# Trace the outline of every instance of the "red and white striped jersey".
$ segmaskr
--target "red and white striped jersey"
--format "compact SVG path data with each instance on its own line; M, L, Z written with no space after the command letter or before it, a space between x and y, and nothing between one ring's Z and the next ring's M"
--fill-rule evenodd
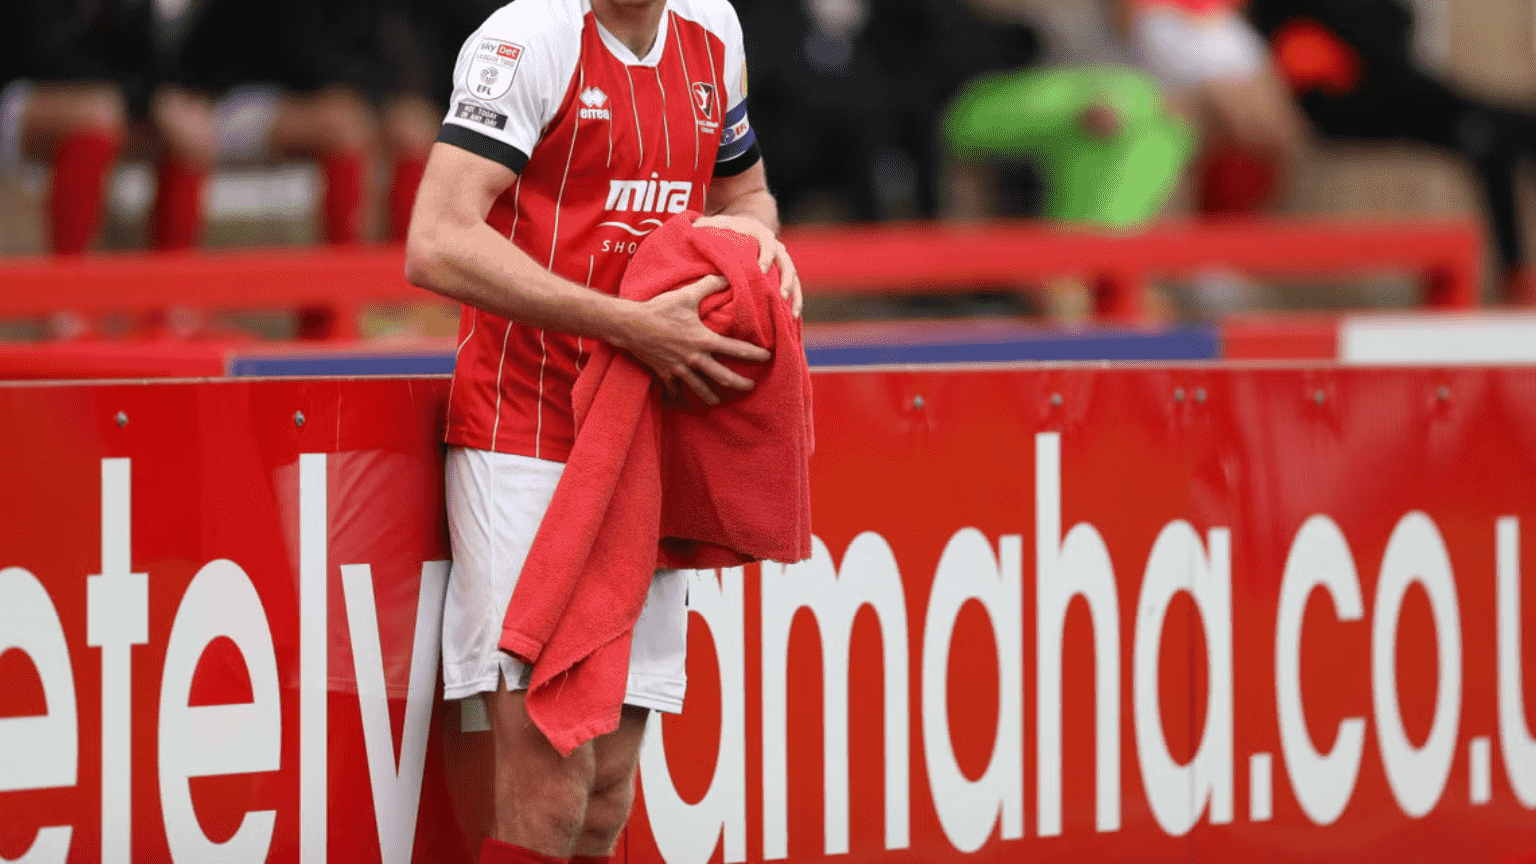
M520 175L492 212L492 222L526 252L557 275L599 291L614 293L639 242L673 213L702 209L711 178L743 172L760 159L747 116L745 59L739 22L728 0L667 0L654 45L645 57L637 57L595 19L588 0L516 0L496 11L462 47L455 72L455 91L439 140L504 164ZM451 444L564 462L574 439L570 389L593 344L568 334L525 326L466 305L462 312L446 439Z

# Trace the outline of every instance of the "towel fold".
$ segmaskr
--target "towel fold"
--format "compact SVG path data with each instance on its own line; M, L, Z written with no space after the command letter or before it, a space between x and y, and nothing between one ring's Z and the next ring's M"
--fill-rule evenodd
M570 458L523 567L506 614L500 647L532 666L526 704L531 719L562 754L617 728L627 682L631 636L656 568L708 569L768 560L791 562L807 559L811 553L808 465L813 443L810 382L798 322L778 293L778 270L763 274L757 265L758 243L732 231L694 228L695 212L674 216L643 243L626 271L619 295L641 302L718 272L731 286L704 299L698 312L705 324L719 333L768 348L774 355L766 364L719 360L756 383L752 391L721 390L722 405L710 407L693 397L664 401L652 372L629 355L599 342L572 390L577 435Z

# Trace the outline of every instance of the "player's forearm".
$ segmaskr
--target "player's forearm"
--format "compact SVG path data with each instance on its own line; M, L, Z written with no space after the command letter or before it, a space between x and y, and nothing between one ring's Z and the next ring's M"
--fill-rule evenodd
M780 229L780 225L776 200L766 186L746 191L723 203L719 210L707 215L721 215L742 216L755 219L777 234Z
M634 303L580 286L549 271L483 221L473 224L443 227L427 232L413 232L407 247L407 279L414 284L457 301L522 324L617 343L623 343Z

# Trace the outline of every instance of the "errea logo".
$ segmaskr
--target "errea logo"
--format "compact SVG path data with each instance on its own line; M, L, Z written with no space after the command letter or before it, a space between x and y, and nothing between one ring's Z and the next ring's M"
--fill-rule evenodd
M611 109L604 107L609 97L600 89L594 86L580 92L579 99L583 106L579 112L579 118L590 120L596 119L611 120Z

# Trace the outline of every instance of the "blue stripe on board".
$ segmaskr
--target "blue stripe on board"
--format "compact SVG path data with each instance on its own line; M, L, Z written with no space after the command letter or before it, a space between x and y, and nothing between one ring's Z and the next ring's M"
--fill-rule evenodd
M348 376L377 376L443 374L452 374L455 357L450 353L436 354L385 355L377 354L291 356L251 356L237 357L230 365L230 375L237 377Z
M1218 359L1221 341L1213 328L1179 327L1157 333L1124 333L1042 334L1037 337L981 342L940 342L909 344L879 344L808 347L807 354L812 366L833 366L934 363L974 363L1032 361L1141 361Z
M1157 333L1115 332L1051 333L981 341L937 341L906 344L812 345L806 351L812 366L831 367L856 365L1011 362L1020 361L1125 361L1206 360L1219 358L1220 340L1214 327L1177 327ZM367 376L449 374L453 371L453 354L322 354L291 356L237 356L229 366L232 377L317 376Z

